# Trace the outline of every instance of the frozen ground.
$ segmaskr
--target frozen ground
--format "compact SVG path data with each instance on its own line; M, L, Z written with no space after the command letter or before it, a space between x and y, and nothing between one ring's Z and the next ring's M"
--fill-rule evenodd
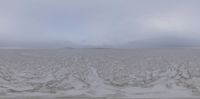
M55 99L64 99L61 97L96 97L117 98L183 98L200 98L200 49L136 49L132 50L118 49L119 50L111 49L70 49L48 50L10 50L2 49L0 52L0 99L12 99L12 97L19 97L29 99L33 99L30 97L41 97L41 99L46 99L42 97L58 97ZM75 99L79 98L71 98Z

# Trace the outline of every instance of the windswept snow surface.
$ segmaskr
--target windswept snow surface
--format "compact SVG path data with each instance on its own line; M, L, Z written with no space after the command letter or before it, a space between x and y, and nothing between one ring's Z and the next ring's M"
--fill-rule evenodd
M132 50L120 49L71 49L47 50L10 50L2 49L0 52L0 96L23 96L46 95L50 96L67 97L79 96L86 97L120 97L143 98L161 98L159 97L168 98L185 98L200 97L200 50L196 49L136 49Z

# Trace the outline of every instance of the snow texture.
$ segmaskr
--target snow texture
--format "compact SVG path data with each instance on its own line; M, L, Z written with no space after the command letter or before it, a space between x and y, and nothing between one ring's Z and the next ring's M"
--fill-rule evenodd
M63 50L0 50L0 96L33 95L50 95L68 97L82 96L87 97L123 97L146 98L150 97L155 98L163 97L166 98L178 98L183 97L185 98L200 97L200 50L196 49L138 49L130 50L120 49L116 50L112 49L65 49Z

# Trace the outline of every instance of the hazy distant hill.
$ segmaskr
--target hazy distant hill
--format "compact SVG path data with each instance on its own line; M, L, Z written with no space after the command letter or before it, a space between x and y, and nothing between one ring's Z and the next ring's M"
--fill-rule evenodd
M138 41L134 41L123 44L115 45L103 45L99 46L91 45L87 45L77 44L69 41L61 42L51 41L53 42L6 42L0 41L0 48L10 48L15 49L15 48L19 49L24 48L63 48L68 49L79 48L102 49L119 48L177 48L194 47L200 47L200 40L195 39L191 39L179 37L171 36L161 36L163 37L158 37L150 39Z
M155 38L141 41L136 41L130 42L121 46L121 47L130 48L175 48L190 47L200 47L200 40L192 39L183 38L177 37L157 37L159 38Z
M29 48L65 48L63 47L70 48L74 48L78 46L80 46L75 44L74 44L70 42L66 41L67 42L0 42L0 48L8 48L17 49L22 48L22 49L26 48L24 49Z

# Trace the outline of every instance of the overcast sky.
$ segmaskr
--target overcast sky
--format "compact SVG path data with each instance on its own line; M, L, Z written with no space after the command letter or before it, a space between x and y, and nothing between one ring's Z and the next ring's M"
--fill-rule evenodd
M110 45L123 44L129 42L149 39L162 36L167 36L197 39L200 39L200 0L0 0L0 41L13 42L17 41L24 42L61 42L68 41L79 44L94 45L99 45L106 44Z

